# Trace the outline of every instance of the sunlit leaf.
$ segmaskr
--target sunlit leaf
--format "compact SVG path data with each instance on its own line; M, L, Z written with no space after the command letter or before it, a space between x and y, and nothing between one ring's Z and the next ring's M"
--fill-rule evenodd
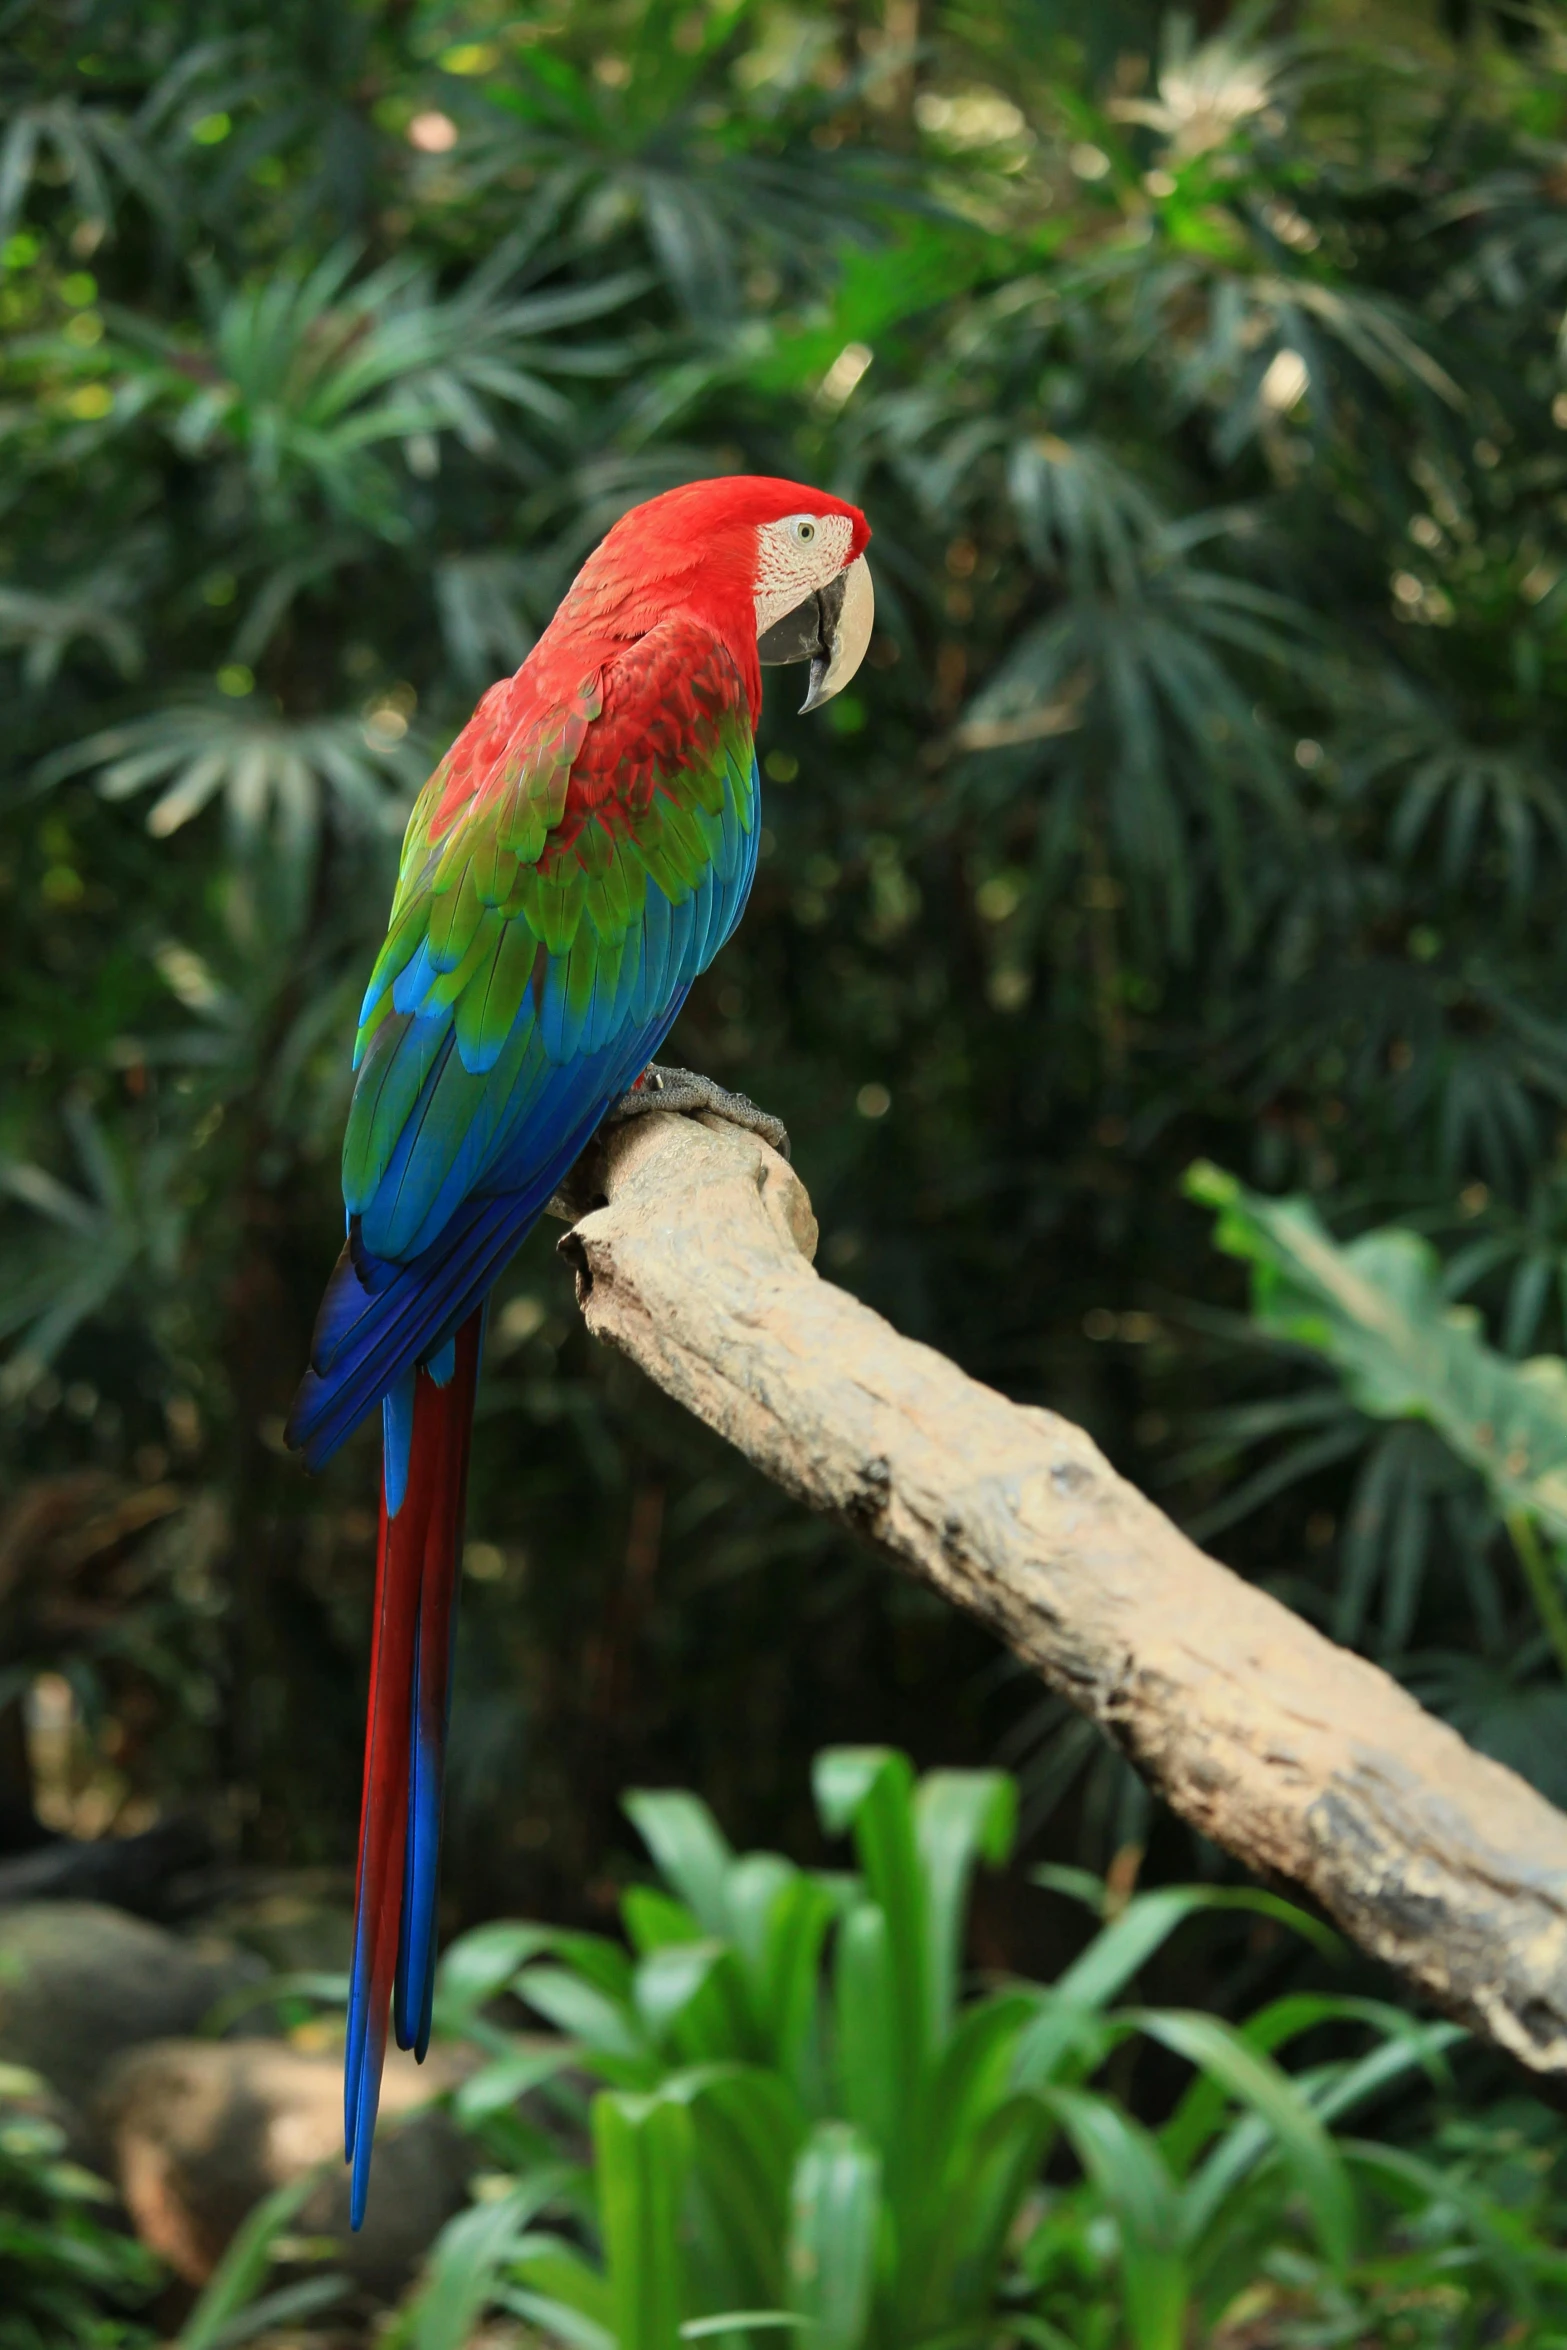
M1419 1234L1399 1229L1376 1230L1344 1245L1335 1241L1307 1201L1264 1199L1205 1164L1188 1174L1189 1191L1218 1212L1217 1244L1253 1266L1254 1312L1268 1333L1320 1354L1334 1366L1356 1406L1374 1418L1425 1418L1455 1454L1484 1479L1501 1514L1523 1513L1567 1541L1567 1364L1551 1356L1516 1365L1486 1345L1476 1311L1447 1302L1437 1253Z

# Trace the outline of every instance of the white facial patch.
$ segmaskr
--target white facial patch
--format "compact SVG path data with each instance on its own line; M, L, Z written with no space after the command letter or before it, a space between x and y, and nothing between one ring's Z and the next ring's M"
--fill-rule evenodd
M758 561L755 595L756 624L758 636L838 575L852 555L853 525L847 516L803 513L758 526Z

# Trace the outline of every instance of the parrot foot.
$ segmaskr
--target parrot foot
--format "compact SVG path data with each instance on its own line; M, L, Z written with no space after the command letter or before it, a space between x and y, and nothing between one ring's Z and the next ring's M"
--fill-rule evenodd
M728 1091L703 1074L649 1063L636 1085L611 1106L603 1123L619 1122L652 1112L709 1113L758 1136L788 1161L791 1155L787 1130L780 1120L759 1108L744 1094Z
M651 1113L711 1114L758 1136L787 1160L791 1153L786 1126L741 1094L726 1090L703 1074L649 1063L635 1086L615 1100L603 1117L600 1134L611 1125ZM545 1214L572 1224L603 1202L601 1142L596 1135L546 1206Z

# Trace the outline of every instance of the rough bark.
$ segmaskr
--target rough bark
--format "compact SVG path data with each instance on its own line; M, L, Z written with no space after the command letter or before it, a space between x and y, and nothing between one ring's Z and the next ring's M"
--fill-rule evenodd
M615 1130L576 1175L575 1203L600 1199L563 1240L588 1326L810 1508L832 1515L986 1624L1052 1687L1100 1724L1177 1812L1252 1868L1296 1880L1357 1941L1433 2000L1540 2073L1567 2073L1567 1820L1513 1773L1477 1754L1387 1677L1206 1556L1107 1463L1083 1431L1047 1411L1013 1404L813 1272L816 1226L805 1190L788 1165L753 1137L713 1122L655 1115Z

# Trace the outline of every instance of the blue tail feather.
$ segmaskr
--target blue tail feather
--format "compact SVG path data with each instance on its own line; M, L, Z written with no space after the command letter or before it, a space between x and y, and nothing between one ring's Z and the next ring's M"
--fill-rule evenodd
M406 1490L413 1432L415 1372L410 1370L395 1382L382 1397L383 1447L383 1485L388 1518L395 1517L403 1506Z

